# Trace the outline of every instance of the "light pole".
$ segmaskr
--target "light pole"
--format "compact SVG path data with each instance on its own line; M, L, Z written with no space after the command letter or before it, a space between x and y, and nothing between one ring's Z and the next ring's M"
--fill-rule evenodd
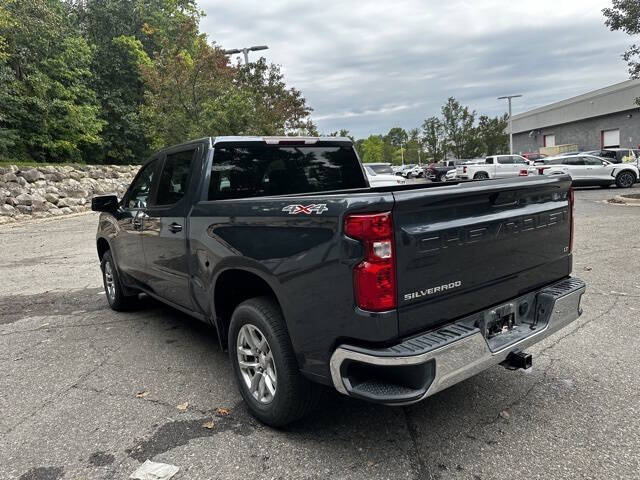
M402 164L404 167L404 159L403 148L403 144L401 141L401 158Z
M245 47L240 49L233 49L223 50L223 53L229 55L243 53L244 55L245 65L248 65L248 51L254 51L265 50L269 47L265 45L260 46Z
M508 99L508 106L509 126L510 151L511 156L513 153L513 141L512 118L512 99L522 97L521 93L516 95L510 95L506 96L498 97L498 99Z

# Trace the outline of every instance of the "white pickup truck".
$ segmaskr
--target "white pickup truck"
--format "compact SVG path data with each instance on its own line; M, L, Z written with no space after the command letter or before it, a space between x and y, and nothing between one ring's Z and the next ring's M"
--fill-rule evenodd
M487 157L484 164L479 164L459 165L456 169L456 177L463 180L481 180L522 176L526 176L529 162L523 157L519 155L495 155Z

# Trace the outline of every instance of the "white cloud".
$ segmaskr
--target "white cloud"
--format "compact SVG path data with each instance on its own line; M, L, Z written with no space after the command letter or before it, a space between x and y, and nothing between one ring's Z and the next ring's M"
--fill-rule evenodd
M327 1L312 3L273 1L268 2L201 0L200 7L207 12L201 27L213 40L227 48L266 44L271 48L259 54L282 66L288 83L301 90L314 110L313 117L324 132L346 128L358 136L385 132L394 125L410 128L420 125L425 117L436 114L448 96L453 96L480 112L494 115L504 111L504 105L495 98L506 93L524 93L515 106L517 112L626 79L626 67L620 56L629 40L625 35L607 31L601 11L609 2L605 0L577 0L560 2L556 0L483 0L364 2Z

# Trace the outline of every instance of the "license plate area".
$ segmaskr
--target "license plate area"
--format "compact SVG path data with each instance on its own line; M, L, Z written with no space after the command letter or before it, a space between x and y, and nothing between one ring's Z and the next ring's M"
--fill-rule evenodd
M488 340L513 330L516 325L516 313L514 304L511 303L489 311L485 313L484 320L479 326L485 338Z

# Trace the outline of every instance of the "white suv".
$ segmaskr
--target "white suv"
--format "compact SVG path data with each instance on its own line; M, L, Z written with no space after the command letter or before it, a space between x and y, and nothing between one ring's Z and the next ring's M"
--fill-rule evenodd
M548 175L567 174L571 176L573 186L593 186L598 185L606 188L615 183L619 188L631 188L639 176L638 168L630 163L612 163L602 158L589 155L580 154L567 156L548 158L544 160L544 164L533 167L540 174Z

